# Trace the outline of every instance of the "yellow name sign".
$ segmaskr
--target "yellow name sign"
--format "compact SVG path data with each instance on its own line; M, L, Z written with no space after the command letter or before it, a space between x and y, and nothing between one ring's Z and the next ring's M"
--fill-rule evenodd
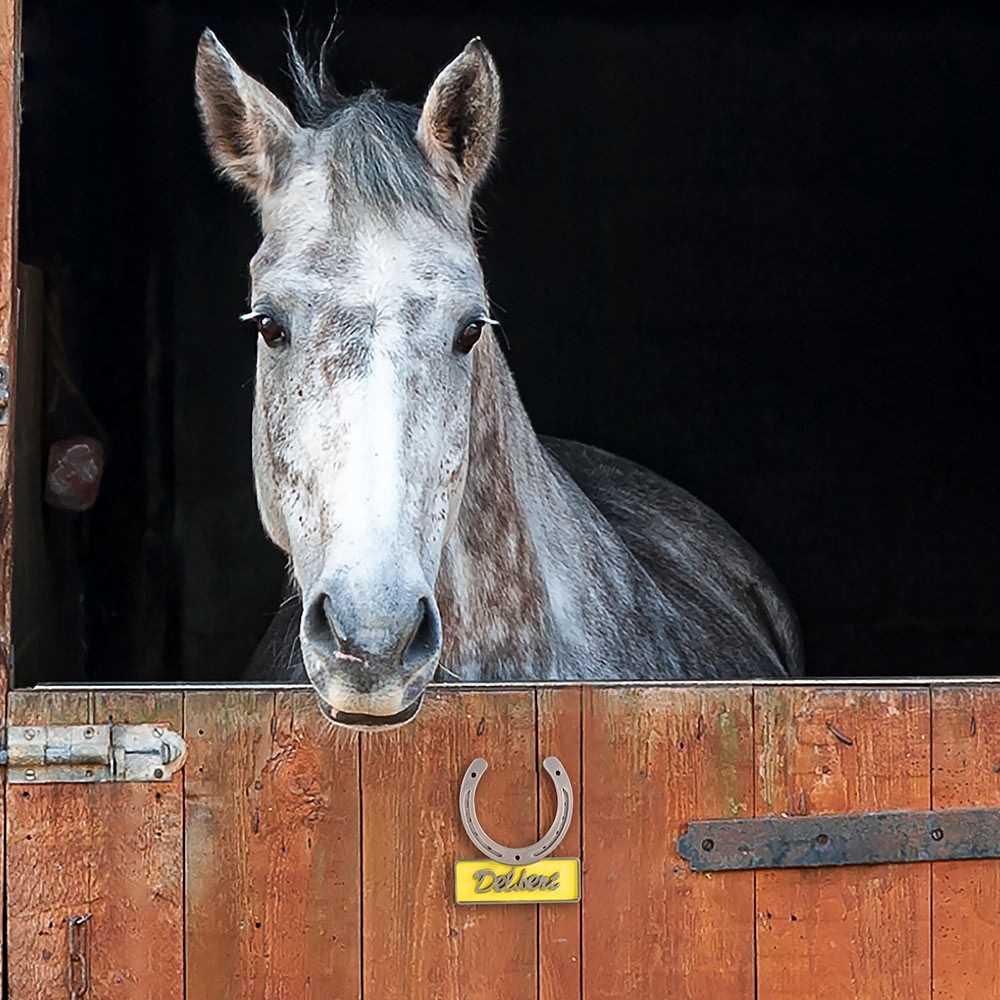
M580 862L575 858L547 858L534 864L510 866L483 859L457 861L455 865L456 902L462 904L494 903L533 903L578 902L581 896Z

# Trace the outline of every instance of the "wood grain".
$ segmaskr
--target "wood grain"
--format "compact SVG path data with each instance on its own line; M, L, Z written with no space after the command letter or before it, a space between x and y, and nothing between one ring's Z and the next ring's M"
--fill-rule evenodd
M20 90L19 72L21 0L6 0L0 6L0 362L13 372L16 361L16 297L15 288ZM6 696L13 664L12 654L11 601L13 558L13 408L11 404L8 409L8 423L0 426L0 726L4 724L6 713ZM4 898L7 863L5 859L5 796L0 796L0 898ZM0 982L5 980L9 941L5 940L5 929L0 920Z
M757 872L757 940L759 996L775 1000L843 1000L844 996L864 1000L913 1000L930 997L930 865L912 864ZM929 695L926 689L830 689L791 687L759 688L754 696L759 783L756 815L827 813L930 807L930 730Z
M537 1000L537 913L532 905L458 906L454 901L453 864L456 859L479 856L464 835L458 811L458 788L469 762L482 755L491 766L477 793L477 810L485 830L501 844L533 843L537 824L537 785L534 693L530 691L497 690L490 692L432 691L414 723L391 732L362 735L363 841L364 997L368 1000Z
M537 758L539 762L552 754L560 759L572 784L575 801L573 818L564 840L552 854L558 857L581 857L581 817L583 802L581 755L582 688L538 688L536 692ZM581 1000L581 905L549 905L538 907L539 1000ZM555 813L556 799L553 783L545 772L540 770L539 814L537 835L541 836L548 828Z
M95 846L91 822L95 813L93 792L103 791L104 786L54 784L34 786L4 784L6 790L8 992L9 1000L65 1000L67 995L68 919L92 912L92 879L95 863ZM11 724L78 724L92 721L90 701L85 693L16 691L9 694Z
M191 753L185 772L187 1000L355 1000L360 994L359 792L357 736L329 724L318 712L311 692L193 692L185 696L185 725Z
M0 362L13 374L16 363L16 286L18 159L20 104L19 60L20 50L20 21L21 5L19 0L6 0L0 6ZM11 588L13 559L13 386L11 400L6 409L8 421L0 426L0 694L7 692L11 665Z
M932 867L933 955L933 1000L998 1000L1000 991L1000 859L971 862L936 862ZM996 687L974 686L936 688L932 695L932 735L933 757L932 792L933 808L957 808L971 806L1000 807L1000 692Z
M89 787L90 884L92 920L89 925L91 993L104 998L159 1000L184 1000L183 923L183 771L170 782L111 784ZM149 694L118 692L93 694L93 718L98 725L110 719L124 723L163 723L176 731L182 731L182 697L180 693Z
M733 818L750 814L753 801L752 695L748 689L692 688L589 688L584 691L583 767L584 806L583 995L598 1000L669 997L673 1000L743 1000L754 996L753 872L692 873L676 852L676 841L689 818Z

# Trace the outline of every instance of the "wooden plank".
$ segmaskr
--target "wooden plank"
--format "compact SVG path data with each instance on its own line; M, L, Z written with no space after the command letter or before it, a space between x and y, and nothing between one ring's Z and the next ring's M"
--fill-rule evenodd
M973 997L989 1000L1000 996L1000 860L969 862L937 862L932 867L933 965L933 997L937 1000L962 1000ZM932 695L932 743L933 753L932 800L934 809L1000 805L1000 690L982 685L936 688Z
M6 0L0 7L0 363L13 373L16 362L16 298L15 287L20 97L21 0ZM4 724L7 709L6 698L13 665L12 653L11 604L13 557L13 406L6 405L7 424L0 424L0 727ZM0 899L5 898L7 862L5 856L6 796L0 796ZM5 940L5 930L0 920L0 982L6 981L9 940Z
M477 793L477 811L486 832L503 844L533 843L537 822L537 776L534 693L530 691L467 692L441 690L430 692L416 722L390 732L362 735L363 845L364 996L383 1000L537 1000L537 914L534 906L458 906L454 901L453 864L456 859L478 856L462 830L458 809L458 788L469 762L481 755L491 766Z
M930 997L930 865L918 864L757 872L757 952L759 996L775 1000L843 1000L844 996L869 1000L913 1000ZM926 689L856 690L762 686L755 693L756 740L759 778L757 814L808 814L930 808L930 752L929 695Z
M185 774L187 1000L292 1000L355 1000L360 994L359 809L357 736L322 719L311 693L220 691L185 695L185 728L191 751Z
M20 95L19 63L20 53L20 0L6 0L0 7L0 364L6 367L12 379L16 363L16 327L17 299L15 286ZM0 425L0 696L8 691L8 677L11 667L11 590L13 553L13 394L9 405L3 403L0 413L8 419Z
M91 807L88 819L91 864L90 881L92 920L89 924L91 993L108 998L163 1000L183 1000L183 771L169 783L111 784L89 788ZM114 693L95 693L93 719L99 724L112 718L121 723L163 723L176 731L182 731L182 696L178 693Z
M95 814L93 794L103 787L53 784L36 786L5 785L7 805L7 931L9 1000L64 1000L67 995L68 919L92 912L91 880L94 864L91 820ZM16 691L9 694L11 724L77 724L92 721L88 696L84 693Z
M583 805L581 755L582 692L580 688L539 688L536 692L537 746L538 762L553 754L561 760L573 785L575 808L571 825L562 843L553 853L560 857L581 857L581 814ZM539 906L538 924L539 1000L581 1000L581 907L577 905ZM541 836L551 823L556 805L554 786L543 770L540 774L539 810L537 835Z
M587 688L584 693L583 782L585 797L583 816L583 996L597 1000L631 1000L638 997L669 997L673 1000L741 1000L754 997L753 872L693 874L677 853L676 842L688 819L705 817L732 818L751 813L753 800L752 694L747 689L694 688Z

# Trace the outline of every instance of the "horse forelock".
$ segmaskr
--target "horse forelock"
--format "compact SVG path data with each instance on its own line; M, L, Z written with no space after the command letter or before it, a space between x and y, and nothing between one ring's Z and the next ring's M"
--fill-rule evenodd
M284 177L292 177L297 170L320 164L326 175L331 209L336 216L349 217L358 210L374 212L384 220L395 223L403 213L418 212L450 230L461 232L469 227L459 208L449 197L433 173L415 138L419 112L409 105L389 100L379 91L370 90L355 98L343 99L328 109L322 121L306 126L298 157L293 155Z

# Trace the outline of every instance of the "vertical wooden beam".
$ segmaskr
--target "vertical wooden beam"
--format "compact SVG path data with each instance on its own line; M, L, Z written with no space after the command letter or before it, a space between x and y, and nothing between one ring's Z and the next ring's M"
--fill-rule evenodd
M364 996L385 1000L537 1000L537 916L535 905L458 906L454 900L453 864L456 859L479 856L465 836L458 812L458 790L465 770L475 757L483 756L491 767L477 794L477 810L485 830L500 843L527 844L536 840L537 802L535 707L532 690L478 692L437 690L428 694L417 721L391 732L362 735Z
M185 732L191 748L185 778L187 1000L356 1000L360 992L360 928L358 752L356 735L333 726L318 713L313 693L224 691L188 693L185 697Z
M937 862L932 867L933 964L933 1000L964 1000L969 997L986 998L1000 997L1000 860ZM933 808L956 808L978 806L1000 807L1000 691L996 686L974 685L936 688L932 694Z
M35 786L6 785L8 1000L64 1000L68 993L68 919L91 913L93 900L91 881L94 865L94 843L91 822L95 814L92 793L103 791L105 786L54 784ZM17 725L48 724L79 724L92 721L88 696L84 693L16 691L9 694L11 723Z
M850 997L926 1000L930 995L930 865L911 864L757 872L757 944L759 996L772 1000L840 1000ZM930 808L930 724L929 695L926 689L865 690L790 686L758 688L754 697L759 785L756 814L811 814Z
M0 362L12 380L15 372L17 303L16 286L18 179L18 155L20 116L20 0L6 0L0 7ZM9 399L0 398L0 694L7 692L11 658L11 607L10 592L12 576L13 534L13 386L7 384L11 394Z
M536 689L537 757L539 763L551 754L558 757L565 767L573 787L575 803L573 819L565 838L553 855L559 857L581 857L581 818L584 801L581 760L582 688L541 688ZM538 922L539 1000L581 1000L582 978L581 945L581 905L544 905L539 907ZM551 823L556 804L554 788L547 774L540 770L539 814L537 835L541 836Z
M751 814L753 798L752 694L748 688L694 687L688 688L586 688L584 695L583 785L585 792L583 819L583 996L605 1000L664 997L674 1000L749 1000L754 997L753 880L752 872L692 873L676 851L677 838L692 818L734 818Z
M16 360L16 293L15 289L19 127L20 123L20 0L5 0L0 6L0 361L12 379ZM6 700L12 664L11 591L13 560L13 411L12 397L6 401L0 400L0 421L6 416L6 423L0 423L0 727L5 722ZM4 838L0 833L0 899L4 898L5 847ZM3 981L8 944L4 939L4 929L0 925L0 981ZM0 831L6 830L4 795L0 797Z

